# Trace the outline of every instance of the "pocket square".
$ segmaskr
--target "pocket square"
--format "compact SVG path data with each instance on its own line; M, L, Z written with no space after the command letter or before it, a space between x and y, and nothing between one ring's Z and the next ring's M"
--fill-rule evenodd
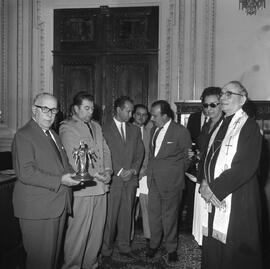
M165 143L169 144L173 144L175 142L168 141Z

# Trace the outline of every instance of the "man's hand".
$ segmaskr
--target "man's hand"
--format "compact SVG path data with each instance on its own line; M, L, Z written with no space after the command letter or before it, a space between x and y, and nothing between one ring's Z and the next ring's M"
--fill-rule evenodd
M111 171L106 171L102 173L95 173L94 178L98 180L99 181L104 182L102 183L108 184L110 182L111 178Z
M128 181L133 177L131 176L136 175L136 171L135 169L131 169L125 170L127 169L122 169L121 174L120 172L120 176L123 180L124 181Z
M73 177L77 174L73 173L74 174L69 173L67 174L62 175L61 182L61 184L71 187L71 186L75 186L81 183L80 182L80 181L75 180L71 177Z
M146 168L141 168L139 175L139 180L143 179L141 178L145 176L146 176Z
M220 208L222 207L222 201L221 203L211 190L206 180L203 180L200 187L200 192L203 199L207 202L209 202L215 206L215 207Z

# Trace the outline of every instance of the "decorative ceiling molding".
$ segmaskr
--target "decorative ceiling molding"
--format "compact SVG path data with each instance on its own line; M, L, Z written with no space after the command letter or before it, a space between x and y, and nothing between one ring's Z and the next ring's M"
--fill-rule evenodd
M8 0L1 0L0 5L0 52L1 56L0 69L1 72L0 77L1 81L0 88L0 109L1 113L0 118L0 124L7 124L8 98L8 74L7 70L8 66L8 54L7 50L8 40L8 25L7 10Z

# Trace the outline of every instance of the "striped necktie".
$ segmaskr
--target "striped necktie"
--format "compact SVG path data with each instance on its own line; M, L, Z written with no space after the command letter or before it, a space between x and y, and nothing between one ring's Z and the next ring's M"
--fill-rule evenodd
M157 138L160 132L163 127L159 127L154 134L152 141L153 147L153 151L155 154L156 142Z
M126 141L124 131L123 123L121 123L121 125L120 129L122 138L125 143Z

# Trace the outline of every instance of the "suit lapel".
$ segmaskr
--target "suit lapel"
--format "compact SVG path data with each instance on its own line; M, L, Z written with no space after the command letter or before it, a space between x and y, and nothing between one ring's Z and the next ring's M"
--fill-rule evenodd
M31 123L34 133L36 133L36 137L38 137L40 141L40 144L45 146L45 150L49 148L49 152L54 155L55 158L54 158L58 163L59 165L63 166L63 165L57 154L54 149L53 146L48 139L46 135L39 125L33 120L32 119ZM61 143L55 132L52 132L55 139L61 155L62 161L63 159L62 145Z
M112 132L116 138L116 141L118 141L120 145L121 144L123 147L124 145L125 144L119 131L117 127L115 121L114 123L114 119L111 126L111 128Z

